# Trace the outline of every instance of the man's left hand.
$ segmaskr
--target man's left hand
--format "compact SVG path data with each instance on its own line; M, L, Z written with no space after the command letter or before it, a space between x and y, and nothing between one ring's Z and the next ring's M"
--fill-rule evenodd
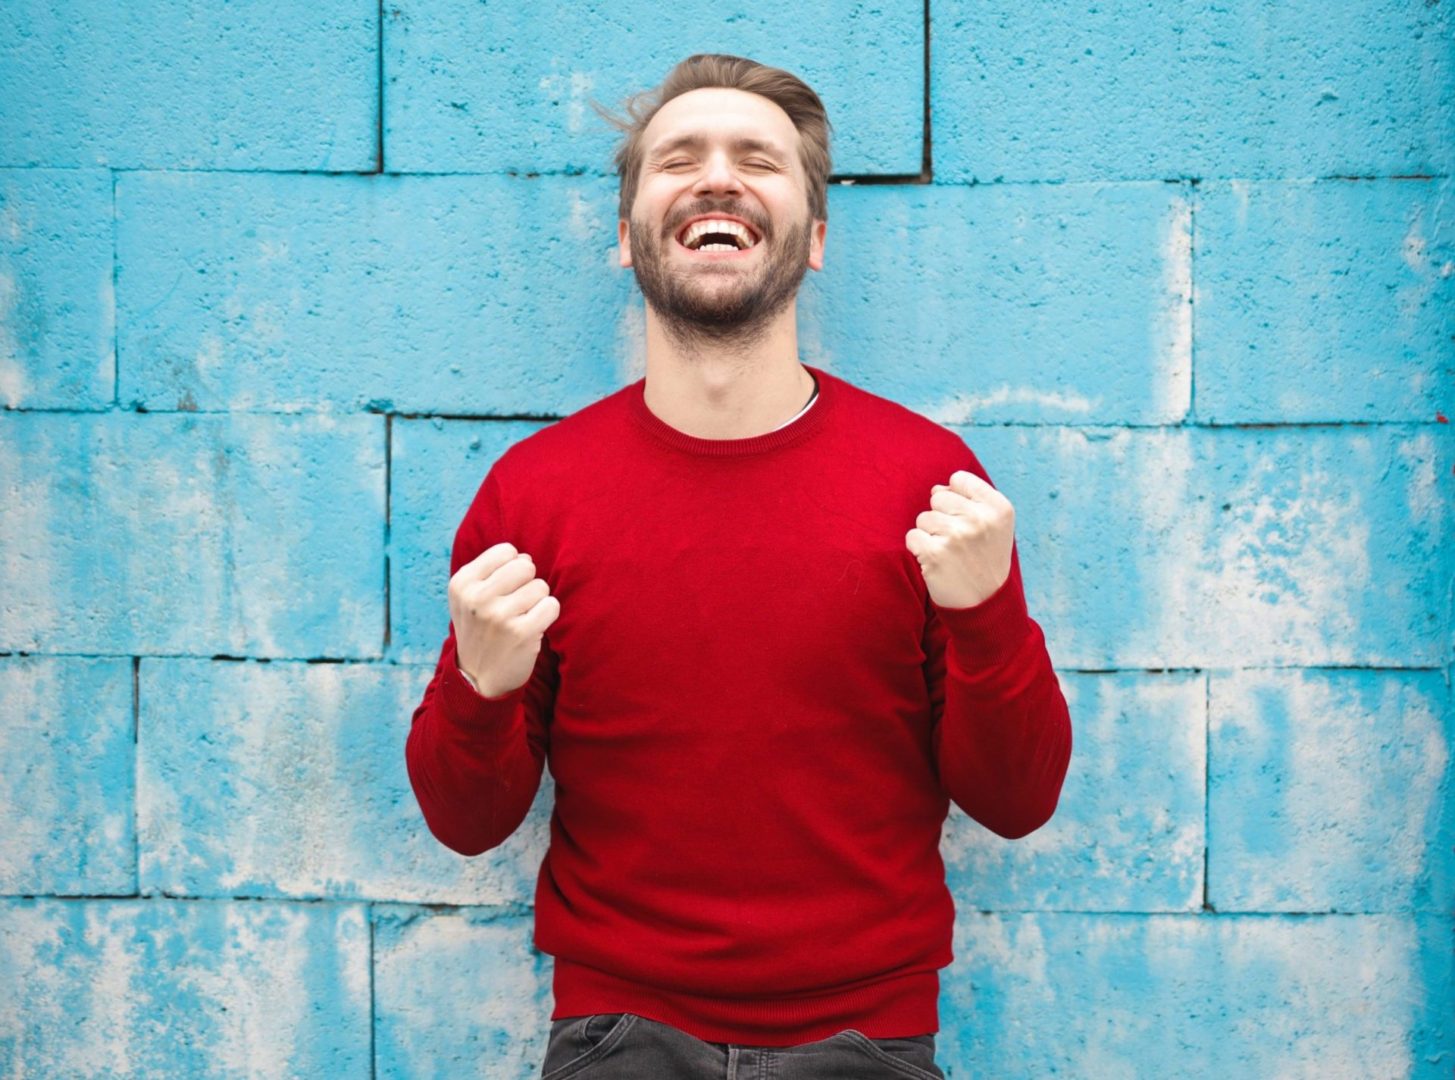
M1014 508L1008 499L987 482L969 471L957 471L951 475L949 485L936 484L931 488L930 509L919 513L915 527L906 534L906 547L917 558L933 603L945 608L972 607L991 597L1009 576L1014 534Z

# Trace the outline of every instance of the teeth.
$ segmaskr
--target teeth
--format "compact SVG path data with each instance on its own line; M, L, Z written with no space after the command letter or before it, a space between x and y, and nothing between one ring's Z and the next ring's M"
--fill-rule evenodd
M720 219L704 219L693 223L683 235L681 243L690 248L704 235L710 233L721 233L731 235L739 239L737 249L745 249L754 246L755 242L751 231L738 222ZM714 244L695 250L735 250L726 245Z

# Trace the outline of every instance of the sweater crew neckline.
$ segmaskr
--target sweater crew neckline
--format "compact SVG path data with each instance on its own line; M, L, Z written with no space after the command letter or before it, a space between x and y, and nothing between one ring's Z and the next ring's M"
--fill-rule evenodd
M821 369L808 364L802 364L816 379L818 390L812 406L781 427L759 435L742 438L712 439L694 436L678 430L656 416L645 403L645 377L638 380L629 388L628 398L632 416L643 430L659 441L691 455L706 457L727 457L751 455L779 449L801 441L822 427L837 398L836 380Z

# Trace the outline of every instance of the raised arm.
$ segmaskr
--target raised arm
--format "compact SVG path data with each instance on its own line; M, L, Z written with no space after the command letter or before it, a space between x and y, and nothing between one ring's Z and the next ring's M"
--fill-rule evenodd
M500 845L518 828L528 812L538 790L546 756L549 722L558 681L556 656L542 639L527 682L497 696L482 696L460 668L455 620L453 616L433 676L413 714L406 742L406 764L411 785L428 828L441 843L464 856L475 856ZM457 530L451 558L451 579L504 539L497 480L492 469ZM530 598L522 587L520 607Z

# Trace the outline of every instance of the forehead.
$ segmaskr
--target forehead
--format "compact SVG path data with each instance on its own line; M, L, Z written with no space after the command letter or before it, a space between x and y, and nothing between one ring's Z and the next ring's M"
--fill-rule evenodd
M745 137L770 140L789 153L797 147L798 133L787 113L780 106L760 95L731 88L713 87L690 91L674 98L660 108L644 130L642 141L645 152L650 155L655 147L687 135L704 137L710 140L729 140Z

